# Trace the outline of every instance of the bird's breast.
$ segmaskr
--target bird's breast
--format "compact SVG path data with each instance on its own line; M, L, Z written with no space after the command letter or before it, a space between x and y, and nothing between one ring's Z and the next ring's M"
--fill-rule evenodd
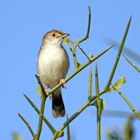
M64 49L64 48L56 46L49 46L51 47L41 48L38 59L38 73L40 77L41 81L49 87L52 87L59 83L61 79L65 78L66 75L68 71L69 65L68 55Z

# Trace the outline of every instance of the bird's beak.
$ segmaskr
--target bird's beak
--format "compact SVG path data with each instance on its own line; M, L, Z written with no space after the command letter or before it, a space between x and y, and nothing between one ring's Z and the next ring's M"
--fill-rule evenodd
M71 34L65 33L63 33L65 34L60 37L63 38L63 39L69 36Z

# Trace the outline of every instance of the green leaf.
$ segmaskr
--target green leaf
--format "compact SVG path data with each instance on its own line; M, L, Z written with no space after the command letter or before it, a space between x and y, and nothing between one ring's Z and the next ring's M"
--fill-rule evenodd
M124 77L122 77L118 79L112 87L112 88L109 89L109 92L111 92L115 90L116 88L117 90L121 88L124 83L126 82L126 78Z
M43 94L42 90L40 86L37 86L36 89L37 92L42 98Z

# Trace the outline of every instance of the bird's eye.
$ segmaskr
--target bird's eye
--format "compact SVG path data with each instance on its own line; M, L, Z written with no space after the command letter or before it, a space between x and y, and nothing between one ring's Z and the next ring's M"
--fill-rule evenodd
M51 35L54 37L57 35L54 33Z

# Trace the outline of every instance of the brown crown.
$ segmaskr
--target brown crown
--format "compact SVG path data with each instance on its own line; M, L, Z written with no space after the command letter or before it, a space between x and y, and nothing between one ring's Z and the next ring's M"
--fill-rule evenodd
M43 39L46 39L48 35L53 34L51 33L56 33L61 35L65 35L64 34L62 31L54 29L55 30L52 30L46 33L43 37Z

